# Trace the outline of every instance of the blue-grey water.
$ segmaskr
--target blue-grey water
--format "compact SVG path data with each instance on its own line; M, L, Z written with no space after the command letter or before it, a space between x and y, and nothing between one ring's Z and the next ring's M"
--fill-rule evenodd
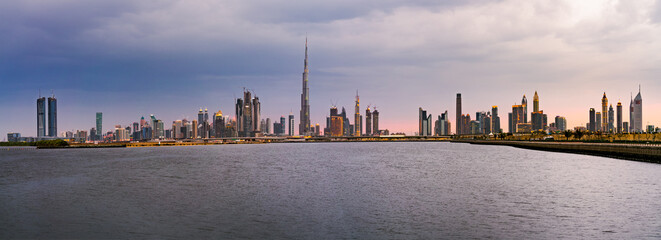
M9 150L0 152L0 239L25 238L52 239L58 238L189 239L211 238L290 239L427 239L450 238L539 239L573 238L622 239L661 238L661 165L589 156L528 150L499 146L487 146L452 143L328 143L228 145L110 149Z

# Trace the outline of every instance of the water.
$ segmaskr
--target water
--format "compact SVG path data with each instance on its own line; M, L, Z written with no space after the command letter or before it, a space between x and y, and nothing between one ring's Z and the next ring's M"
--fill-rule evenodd
M480 238L513 239L585 238L618 239L661 238L661 165L589 156L518 149L509 147L443 143L303 143L285 144L226 145L116 149L64 149L0 152L0 238L130 238L187 239L193 238L322 239L352 238L357 239Z

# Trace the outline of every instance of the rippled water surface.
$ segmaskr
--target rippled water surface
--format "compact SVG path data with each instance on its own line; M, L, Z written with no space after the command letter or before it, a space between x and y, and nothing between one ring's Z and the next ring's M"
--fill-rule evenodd
M308 143L302 144L264 144L115 149L17 150L0 152L0 238L157 238L161 239L218 238L303 238L308 239L331 238L385 239L438 238L487 238L508 239L603 238L626 239L661 238L661 165L571 154L534 151L501 146L486 146L455 143Z

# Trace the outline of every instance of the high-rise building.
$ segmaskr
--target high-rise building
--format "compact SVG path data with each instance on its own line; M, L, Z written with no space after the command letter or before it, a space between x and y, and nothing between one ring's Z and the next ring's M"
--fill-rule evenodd
M219 110L214 116L214 135L216 138L220 138L227 137L225 131L225 120L223 116L223 114L221 110Z
M524 93L521 103L521 105L523 109L523 113L522 120L523 118L523 123L528 123L528 115L527 99Z
M589 111L589 125L588 130L593 132L596 131L596 121L598 121L598 118L597 120L595 110L594 108L590 108Z
M251 121L253 125L251 130L252 132L251 136L254 136L262 132L261 125L261 104L258 97L257 98L256 94L252 100L252 121Z
M555 119L555 126L559 131L563 131L567 130L566 122L566 118L561 116L556 116Z
M330 131L330 136L337 137L342 136L344 133L344 119L338 112L337 108L334 106L330 108L330 116L331 120Z
M372 134L372 116L371 111L369 107L369 105L366 110L365 119L366 119L365 130L365 135L367 136L371 136Z
M291 112L289 116L288 115L289 124L289 128L288 130L289 136L293 136L295 135L294 130L295 123L294 116Z
M308 54L307 37L306 39L305 48L304 71L302 75L302 79L303 83L302 84L301 105L300 116L299 131L299 135L306 136L311 135L310 122L310 110L309 99L308 76L309 72L308 65Z
M629 122L623 122L623 133L629 133L629 128L630 130L629 126Z
M533 99L533 112L537 112L541 111L539 109L539 97L537 93L537 91L535 91Z
M539 111L531 113L531 119L532 129L533 131L537 131L544 130L544 121L543 117L544 117L543 111Z
M503 132L502 131L500 127L500 118L498 112L498 106L494 106L496 105L492 106L492 124L491 122L492 131L494 134L499 133Z
M53 137L57 137L57 99L56 99L53 94L52 96L48 98L48 136Z
M463 134L462 129L463 129L462 122L462 104L461 93L457 93L456 96L456 134L459 135Z
M97 135L96 140L103 140L102 120L102 112L97 112L96 115L96 129Z
M513 116L513 113L508 113L508 132L510 133L514 133L515 131Z
M45 97L41 97L37 99L37 137L42 137L46 136L46 99Z
M362 119L360 114L359 99L358 93L356 92L355 108L354 125L354 136L361 136L362 134Z
M595 128L594 126L595 131L602 131L601 118L602 120L601 112L596 112L595 115Z
M606 96L605 91L602 98L602 111L601 115L603 117L600 119L602 128L599 129L603 132L608 132L608 100Z
M278 134L279 135L281 136L286 134L286 130L287 130L286 128L287 124L286 120L284 116L281 116L280 121L280 130Z
M609 105L608 114L608 120L607 131L610 132L614 132L614 110L611 103L610 107Z
M617 106L617 125L616 132L618 133L622 133L622 126L623 128L622 122L623 124L622 117L622 105L620 101L618 101Z
M435 127L434 134L437 136L441 136L450 135L449 131L450 131L447 111L445 111L445 112L438 116L438 118L435 122Z
M642 124L642 100L640 88L639 86L639 92L635 98L631 100L630 109L630 127L631 131L629 132L634 132L639 133L643 132L644 128Z
M431 136L431 114L427 115L427 111L422 109L420 106L419 111L419 130L418 135L421 136Z
M244 91L244 99L238 99L235 107L236 111L236 117L238 136L241 137L249 137L254 136L261 133L260 126L261 121L260 116L260 104L258 96L253 98L250 91Z
M513 105L512 108L512 117L510 129L511 129L512 133L516 133L520 131L517 130L518 123L519 124L527 123L525 121L525 106L523 105ZM525 101L525 97L524 95L524 99Z
M380 134L379 123L379 113L375 106L374 112L373 110L372 115L373 135L379 136L381 133Z
M350 130L350 123L348 118L347 115L346 111L344 107L342 107L342 110L340 116L342 117L343 121L343 136L349 136L351 135Z

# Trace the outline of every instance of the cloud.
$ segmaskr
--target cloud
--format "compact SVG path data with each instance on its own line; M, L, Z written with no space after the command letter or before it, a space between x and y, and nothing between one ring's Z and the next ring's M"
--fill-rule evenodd
M278 116L290 111L297 112L302 68L304 37L309 36L313 122L323 123L331 99L350 109L357 88L362 100L379 106L384 115L382 126L410 132L416 129L417 108L421 106L435 113L453 109L454 93L463 92L466 97L464 113L487 109L492 105L506 106L535 90L545 97L546 110L556 115L567 115L570 125L581 125L584 110L595 104L588 96L606 90L623 99L639 82L652 89L660 87L656 80L660 71L661 34L659 1L425 1L308 1L295 3L290 1L163 1L146 3L131 1L39 1L0 2L0 80L5 87L0 93L2 102L39 88L75 93L96 100L78 103L81 108L96 108L102 103L110 109L126 109L126 104L140 111L156 111L168 122L200 106L223 106L223 112L231 111L232 96L246 87L258 90L264 102L263 115ZM562 97L568 89L583 89L577 98ZM25 135L34 131L31 122L20 127ZM72 119L63 120L73 128L86 124ZM31 111L16 116L33 120ZM129 99L104 99L116 95ZM506 117L507 107L501 107L501 113ZM569 104L577 105L569 110L563 107ZM645 115L655 120L661 116ZM161 96L177 96L170 99Z

